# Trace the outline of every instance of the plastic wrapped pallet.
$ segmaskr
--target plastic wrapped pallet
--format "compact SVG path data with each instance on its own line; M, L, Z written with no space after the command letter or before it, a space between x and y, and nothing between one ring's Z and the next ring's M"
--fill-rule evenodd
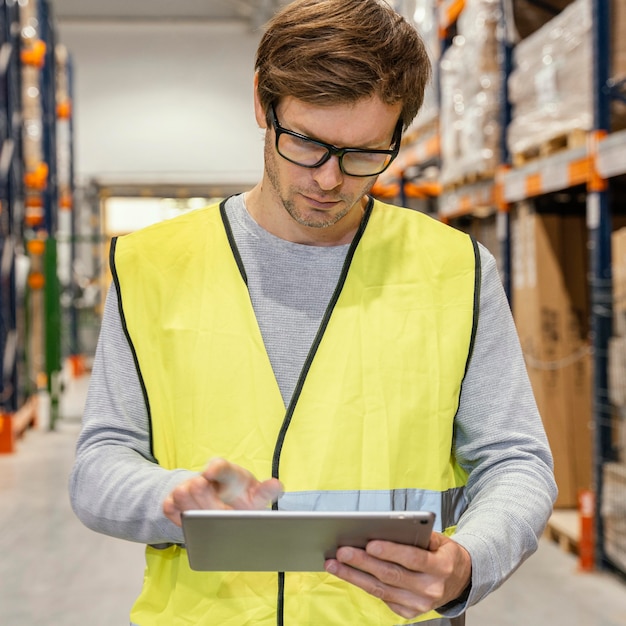
M592 25L591 0L576 0L552 20L517 45L514 51L514 68L509 79L509 95L512 106L512 120L507 133L508 148L512 154L523 154L559 137L563 137L577 129L588 131L593 124L592 80Z
M498 34L500 15L500 4L498 0L467 0L458 22L458 35L442 57L441 66L441 124L442 184L449 186L455 184L492 176L500 159L501 111L501 81Z
M612 50L610 67L613 81L617 83L621 81L626 81L626 3L622 0L612 0L611 4L612 44ZM618 100L614 100L612 104L612 130L618 130L626 128L626 104Z
M457 36L442 57L440 66L441 74L441 94L440 131L442 166L442 183L453 181L461 178L463 171L462 165L463 159L463 140L462 136L464 112L466 107L463 88L464 58L465 41L463 37Z
M537 30L554 17L555 13L562 11L572 0L550 0L549 4L545 3L538 4L532 0L516 0L513 4L513 17L516 30L520 38L524 39Z
M427 130L435 123L439 113L439 108L436 87L438 80L438 62L440 55L440 45L437 19L437 0L396 0L394 6L401 15L416 27L424 42L430 58L433 74L432 79L426 89L424 96L424 102L408 133L420 134Z

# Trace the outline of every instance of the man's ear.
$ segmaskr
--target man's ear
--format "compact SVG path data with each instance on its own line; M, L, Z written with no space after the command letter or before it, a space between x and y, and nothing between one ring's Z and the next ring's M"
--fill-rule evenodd
M254 106L255 116L258 126L263 129L267 128L267 124L266 113L261 104L258 93L258 74L259 73L255 72L254 77L253 89L254 95Z

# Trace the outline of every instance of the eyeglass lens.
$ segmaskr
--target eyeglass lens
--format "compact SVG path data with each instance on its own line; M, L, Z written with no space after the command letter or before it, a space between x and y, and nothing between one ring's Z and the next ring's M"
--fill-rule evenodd
M297 164L307 167L314 167L324 161L329 153L329 149L309 139L294 136L282 131L278 138L278 151L285 158ZM345 173L350 175L365 176L377 174L384 170L392 159L392 155L360 151L347 151L342 156L342 167Z

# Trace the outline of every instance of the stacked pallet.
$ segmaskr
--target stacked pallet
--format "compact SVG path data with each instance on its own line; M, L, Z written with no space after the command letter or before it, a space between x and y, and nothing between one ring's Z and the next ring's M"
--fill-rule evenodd
M496 167L501 160L500 139L502 131L500 119L502 83L498 30L501 14L500 0L467 0L463 11L458 19L457 34L450 47L442 56L440 65L441 79L441 111L440 115L442 168L441 173L442 186L449 188L493 177Z
M395 9L415 26L422 38L429 55L433 72L432 79L425 91L423 104L415 120L405 134L410 137L423 136L430 133L437 124L439 113L439 105L436 87L439 79L439 71L440 43L437 16L438 0L395 0Z
M515 165L520 166L526 162L565 149L577 148L585 143L587 131L593 129L593 57L592 0L575 0L555 17L517 44L513 54L513 69L508 82L509 96L512 107L512 120L507 130L507 144ZM614 79L623 78L626 74L626 9L622 1L612 0L613 40L611 66ZM625 127L624 106L614 103L614 130Z

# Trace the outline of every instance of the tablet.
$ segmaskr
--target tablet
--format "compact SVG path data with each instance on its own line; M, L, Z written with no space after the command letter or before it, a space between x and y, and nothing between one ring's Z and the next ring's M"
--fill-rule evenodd
M338 546L364 547L370 540L381 539L426 548L429 542L435 517L434 513L409 511L367 512L276 511L272 510L252 511L218 511L193 510L182 513L182 525L190 567L198 571L323 571L325 559L334 557Z

